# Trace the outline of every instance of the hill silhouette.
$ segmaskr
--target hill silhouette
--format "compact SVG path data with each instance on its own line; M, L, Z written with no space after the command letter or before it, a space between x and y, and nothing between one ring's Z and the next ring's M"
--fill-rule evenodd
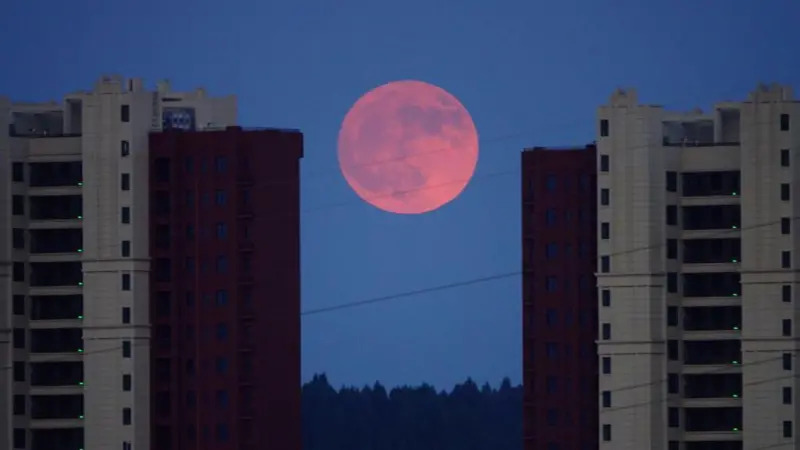
M522 446L522 387L513 385L505 378L498 389L486 385L480 387L470 379L456 386L449 392L437 391L430 385L394 388L389 391L378 382L373 387L333 389L325 375L317 375L302 387L303 426L304 450L520 450Z

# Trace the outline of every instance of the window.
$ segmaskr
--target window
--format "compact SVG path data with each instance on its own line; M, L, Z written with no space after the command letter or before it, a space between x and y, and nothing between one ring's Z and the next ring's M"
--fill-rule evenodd
M673 171L666 171L666 190L669 192L677 192L677 173Z
M12 310L13 315L25 315L25 295L13 295L12 304L13 302Z
M667 275L667 293L678 293L678 277L676 272L668 272Z
M789 149L781 149L780 152L780 165L783 167L789 167L790 165L790 156Z
M12 214L18 216L25 215L25 203L24 196L18 195L12 195Z
M786 319L782 320L782 335L786 337L791 336L792 332L792 324L791 319Z
M121 210L121 223L125 224L129 224L130 222L130 207L122 207Z
M787 235L791 234L791 219L789 218L782 218L781 221L781 234Z
M600 155L600 171L603 172L609 172L609 168L610 164L609 155Z
M14 249L25 249L25 229L14 228L12 231L12 244Z
M674 226L678 224L678 211L676 205L668 205L666 208L666 224Z
M556 190L557 186L557 177L554 175L548 175L546 178L546 189L548 192L552 192Z
M227 339L228 335L228 329L226 324L224 323L218 323L217 326L217 339L223 341Z
M218 390L216 394L217 400L217 406L221 408L225 408L229 406L230 401L228 392L224 390Z
M602 239L606 240L610 238L610 223L606 222L602 222L604 223L601 223L601 239Z
M669 361L675 361L679 360L679 340L667 340L667 356Z
M678 257L678 243L676 239L668 239L667 242L667 259L677 259Z
M680 427L680 408L670 407L668 410L668 426L671 428L676 428Z
M604 289L602 290L601 291L601 302L602 306L607 307L609 307L611 303L611 294L610 289Z
M226 290L217 290L216 293L216 302L218 306L226 305L228 302L228 294Z
M129 374L123 374L122 379L122 390L125 391L131 391L132 385L132 376Z
M678 326L679 324L678 312L678 308L674 306L670 306L668 307L667 308L667 325L670 326Z
M221 255L217 257L216 262L216 269L217 273L226 273L227 271L228 266L227 259L224 255Z
M611 357L602 357L602 373L605 374L611 374Z
M680 375L673 373L669 373L667 381L668 387L668 393L675 394L680 394Z
M125 425L131 425L132 421L132 412L131 408L122 408L122 424Z
M788 405L792 404L792 388L790 387L783 387L782 390L782 400L783 404L787 404Z
M227 169L227 158L223 156L217 156L215 159L215 168L218 173L224 173Z
M546 323L548 326L552 326L556 325L557 319L557 311L549 307L546 311L545 317Z
M792 370L792 354L790 353L783 353L782 358L782 364L783 370Z
M13 281L18 282L25 282L25 264L21 262L13 262L13 270L12 268L13 276Z
M125 324L129 324L131 319L131 312L130 307L123 307L122 310L122 323Z
M122 343L122 354L123 358L130 358L132 353L131 348L131 342L128 340L124 340Z
M791 266L791 252L789 251L782 251L781 258L781 264L782 268L790 268Z
M553 426L557 425L557 417L558 415L557 410L553 409L548 409L546 413L548 425Z
M24 164L20 162L13 162L12 165L12 181L17 182L24 182Z
M129 156L130 152L130 146L128 141L122 139L120 147L121 155L123 157Z
M222 222L220 222L216 224L216 237L219 239L225 239L227 236L227 228L226 223Z
M130 245L130 241L126 240L121 241L121 256L124 257L130 257L130 250L131 252Z
M557 289L557 283L558 285L557 277L553 276L549 276L545 278L546 286L546 291L549 292L555 292Z
M600 136L603 137L608 137L609 135L609 120L607 119L601 119L600 122Z
M228 428L226 424L218 424L217 427L217 441L220 442L227 442L229 439L229 432Z
M790 199L790 185L787 183L782 183L780 188L780 192L781 200L784 201L789 201Z
M607 441L605 442L611 441L611 425L609 424L603 424L602 429L602 437L603 441Z
M601 273L609 273L610 271L610 256L606 255L602 256L601 257L600 263Z
M122 173L124 174L121 174L121 190L124 191L129 191L130 189L130 174L126 173Z
M557 343L551 342L547 342L549 343L545 343L545 352L548 358L553 359L557 358L558 354L558 350Z
M154 178L157 182L162 183L166 183L170 181L171 169L171 160L168 158L157 158L154 162Z
M132 450L132 445L131 443L127 441L123 441L122 450Z
M124 291L130 291L131 289L131 275L127 273L125 273L121 275L121 290Z
M558 245L555 243L547 243L545 250L546 248L545 254L547 259L552 259L556 257L557 255Z
M223 357L217 357L216 360L216 369L218 374L223 374L227 373L228 367L228 362L227 358Z
M24 449L26 446L26 429L22 428L13 428L13 447L17 449Z
M610 190L606 188L602 188L600 194L600 204L603 206L608 206L610 203Z
M611 338L611 325L608 323L604 323L602 324L602 328L601 339L604 340L610 340Z
M793 429L792 422L790 421L783 421L783 436L786 438L791 438L793 435Z
M24 415L26 412L26 400L25 395L13 395L13 415Z
M546 210L546 224L549 225L554 225L556 222L556 212L555 210L551 208Z
M125 105L121 105L120 112L121 123L122 122L129 122L130 120L130 109L129 105L123 104Z
M13 361L13 380L16 382L24 382L26 379L26 369L25 362L21 361Z
M557 391L557 378L554 376L547 376L546 379L546 389L548 394L555 394Z
M215 201L218 206L222 206L226 204L227 202L227 193L223 190L216 190L215 193Z
M780 117L780 130L783 131L789 131L790 129L790 115L788 114L781 114Z
M607 408L611 407L611 391L603 391L602 394L602 407Z
M12 336L14 348L19 349L24 349L26 345L25 334L25 328L14 328L13 331L13 336Z
M792 292L792 290L791 285L783 285L782 288L782 301L785 302L791 302Z

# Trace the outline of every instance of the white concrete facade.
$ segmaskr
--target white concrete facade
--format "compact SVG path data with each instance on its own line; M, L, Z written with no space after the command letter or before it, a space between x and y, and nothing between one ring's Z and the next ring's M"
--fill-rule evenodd
M597 112L598 184L598 234L606 223L610 228L609 237L598 236L598 288L600 292L599 325L609 331L609 336L598 336L600 449L626 450L677 450L715 448L755 450L765 448L800 449L797 366L800 275L799 221L792 219L800 215L800 103L793 100L789 86L760 86L746 101L718 103L711 113L672 114L659 106L639 104L635 90L619 90ZM686 240L740 238L740 258L712 263L688 263L683 260ZM739 172L739 191L721 195L686 196L681 188L683 173ZM741 213L735 228L684 230L684 208L692 206L712 207L739 204ZM684 275L710 272L739 274L741 293L685 296ZM686 311L695 307L714 308L727 306L741 309L741 324L725 329L685 330ZM685 375L741 373L741 392L726 395L686 395ZM708 341L713 349L716 341L740 341L741 355L724 362L686 363L685 347L695 341ZM687 427L687 409L710 408L699 414L715 425ZM737 422L722 415L741 416L740 425L720 430L720 424ZM667 240L676 241L678 256L668 257ZM668 224L668 205L674 206L678 223ZM681 356L668 357L669 340L674 342ZM677 190L668 189L669 172L676 174ZM680 380L678 392L669 387L670 374ZM791 219L790 234L782 231L782 219ZM668 319L668 308L679 312L678 319ZM792 361L789 369L784 368L784 353ZM676 281L678 288L668 288L670 277ZM786 287L791 291L789 302L783 297ZM784 199L782 189L789 189L789 199ZM604 358L609 367L611 373L604 373Z
M83 428L85 450L150 448L149 261L149 222L148 133L161 129L163 123L200 129L236 125L236 97L209 98L203 89L184 93L170 91L169 83L161 82L153 92L145 89L142 80L108 76L100 78L91 91L68 94L61 103L26 105L0 98L0 206L0 294L5 301L0 303L0 365L11 369L16 361L28 364L37 361L83 361L82 385L30 387L30 368L24 382L15 382L12 370L0 370L0 405L9 406L0 408L0 448L14 449L14 441L24 429L26 448L32 449L32 429ZM12 162L29 164L30 162L81 161L82 177L80 186L29 187L27 182L11 182ZM32 229L82 228L82 248L79 252L31 254L30 249L12 249L11 228ZM11 215L11 195L81 195L82 217L53 220L30 220L28 215ZM28 283L11 282L12 262L81 262L82 285L33 287ZM77 352L46 354L12 347L13 329L33 330L42 328L81 328L82 349ZM83 294L83 316L67 320L31 320L30 296ZM71 395L83 395L83 417L51 419L31 419L30 395ZM43 113L53 119L35 119L53 129L29 127L23 112ZM14 395L25 395L28 406L23 414L14 414L11 407ZM25 295L26 314L15 314L12 309L12 295ZM123 389L123 375L130 375L131 389ZM15 137L10 137L9 125L16 120ZM122 223L123 207L130 218ZM130 345L130 355L123 355L123 348ZM126 414L130 413L130 423L123 423Z

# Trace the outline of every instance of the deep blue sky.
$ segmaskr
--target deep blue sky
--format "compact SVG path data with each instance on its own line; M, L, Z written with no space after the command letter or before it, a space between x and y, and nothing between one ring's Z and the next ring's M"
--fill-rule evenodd
M520 269L519 151L524 146L582 144L592 139L595 108L618 86L638 87L641 100L680 108L707 107L716 100L742 98L760 81L778 81L800 86L800 35L795 31L800 9L798 0L547 1L525 0L413 0L173 1L101 2L94 0L8 0L0 11L0 42L4 42L0 78L0 92L17 100L49 100L71 90L88 89L102 72L144 77L148 83L169 77L177 90L205 86L212 95L238 94L242 125L298 127L306 134L306 156L303 165L303 273L303 308L310 309ZM520 279L513 278L303 318L303 378L324 370L335 384L363 384L380 380L390 385L428 381L443 389L469 376L481 382L521 381ZM409 78L432 82L455 94L471 113L481 135L481 155L475 179L458 200L424 217L385 214L359 201L338 172L335 146L339 122L361 93L387 81Z

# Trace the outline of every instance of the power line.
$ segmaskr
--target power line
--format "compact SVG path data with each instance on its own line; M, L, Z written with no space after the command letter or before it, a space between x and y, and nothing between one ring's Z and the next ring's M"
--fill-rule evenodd
M327 307L322 307L301 312L301 315L310 315L352 308L366 305L386 302L398 299L426 293L445 290L458 287L482 283L522 275L526 270L518 271L506 272L439 285L418 289L356 301L344 303ZM631 254L632 253L651 250L666 246L666 242L615 252L603 256L612 257ZM782 219L772 221L747 227L736 228L740 233L768 226L776 225L781 223ZM704 238L712 238L731 234L731 230L710 231ZM800 216L792 216L789 220L799 220Z

